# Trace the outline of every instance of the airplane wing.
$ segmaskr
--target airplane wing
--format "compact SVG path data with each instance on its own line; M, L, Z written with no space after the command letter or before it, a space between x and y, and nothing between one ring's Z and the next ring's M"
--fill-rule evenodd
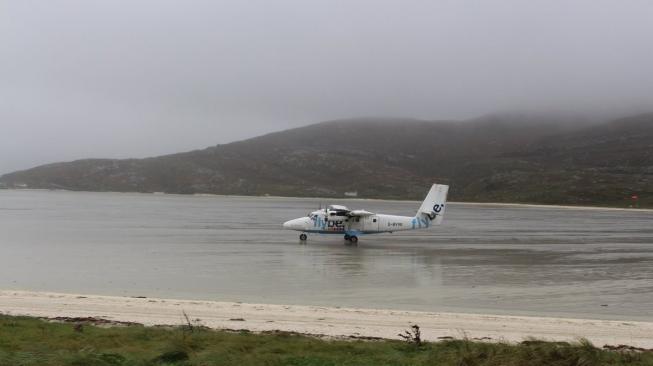
M361 217L374 215L374 213L364 210L352 210L347 213L347 216L352 217Z

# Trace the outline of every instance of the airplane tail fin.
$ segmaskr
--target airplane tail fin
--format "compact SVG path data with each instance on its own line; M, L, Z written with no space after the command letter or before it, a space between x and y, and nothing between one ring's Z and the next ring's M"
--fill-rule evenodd
M449 185L433 184L417 213L417 217L428 218L433 224L438 225L442 223L445 211L445 207Z

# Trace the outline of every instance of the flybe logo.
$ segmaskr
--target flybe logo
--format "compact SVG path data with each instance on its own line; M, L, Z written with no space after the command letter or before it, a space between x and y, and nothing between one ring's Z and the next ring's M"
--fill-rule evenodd
M430 225L430 221L434 220L437 216L444 208L445 204L435 204L433 207L431 212L425 217L416 217L411 220L412 225L412 229L424 228L428 228Z
M313 218L313 227L320 230L339 231L345 231L345 222L341 220L326 220L319 216Z
M340 231L344 231L345 229L344 222L341 220L326 220L323 218L318 216L313 219L313 224L314 228L318 228L319 230Z
M329 231L343 231L345 230L344 223L345 222L341 221L337 220L339 221L329 221L327 222L327 226Z
M314 227L317 228L324 230L326 226L326 222L323 217L317 216L313 219Z

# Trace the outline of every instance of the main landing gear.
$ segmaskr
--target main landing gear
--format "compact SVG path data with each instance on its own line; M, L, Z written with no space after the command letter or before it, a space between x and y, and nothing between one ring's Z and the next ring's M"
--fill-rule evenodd
M307 235L305 233L301 233L303 234L300 234L299 239L302 241L306 241L307 239Z
M344 237L345 240L355 244L356 242L357 244L358 240L357 236L353 235L351 236L347 234L345 234Z

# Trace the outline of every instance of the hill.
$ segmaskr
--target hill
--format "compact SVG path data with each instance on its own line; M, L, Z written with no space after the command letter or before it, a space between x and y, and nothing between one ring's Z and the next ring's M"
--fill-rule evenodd
M559 117L504 114L463 121L428 121L408 119L382 119L376 118L330 121L194 151L144 159L90 159L45 165L0 176L0 182L8 186L26 185L32 188L44 188L97 191L118 191L303 196L341 196L348 191L357 191L360 197L379 197L421 199L427 186L434 182L451 183L451 200L627 206L631 202L627 198L637 193L643 206L653 205L653 114L635 116L604 123L593 124Z

